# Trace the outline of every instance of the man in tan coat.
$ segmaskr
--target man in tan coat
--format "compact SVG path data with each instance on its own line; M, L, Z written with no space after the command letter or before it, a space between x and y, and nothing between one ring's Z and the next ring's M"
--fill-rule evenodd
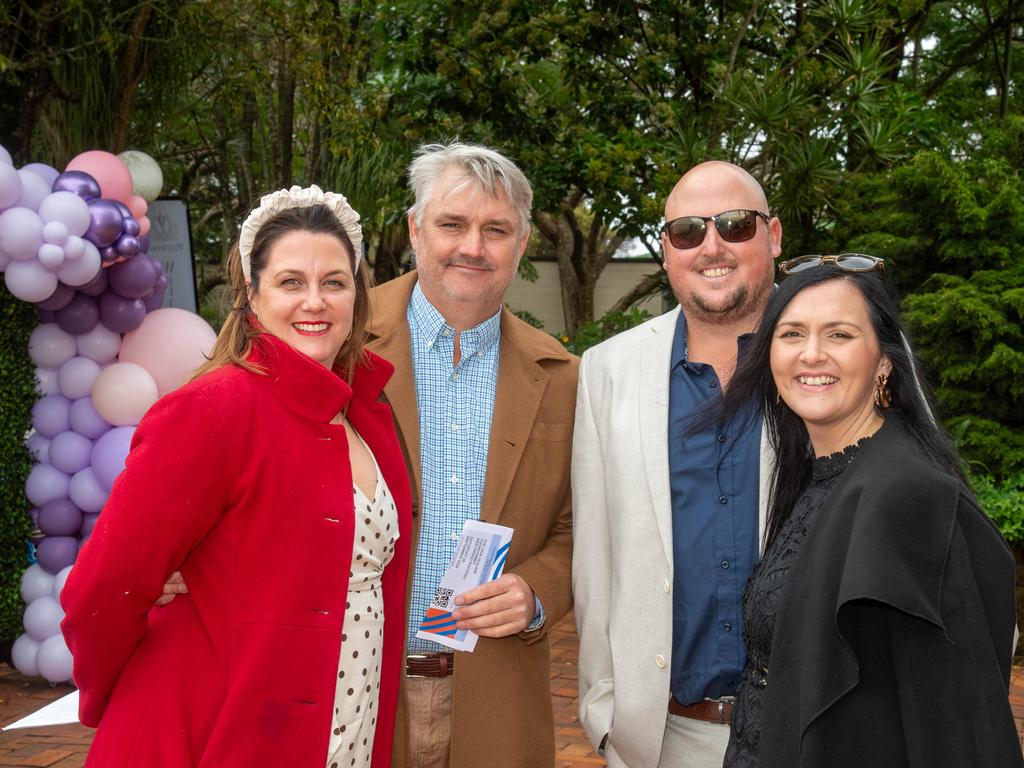
M578 361L549 336L517 319L501 304L528 241L532 190L520 170L503 155L482 147L455 143L422 147L410 168L410 185L417 199L407 218L418 270L373 290L369 348L393 362L397 370L385 390L403 443L413 484L413 560L407 621L407 673L399 706L393 766L422 768L536 768L554 764L554 748L547 633L570 608L571 518L569 471ZM458 625L481 635L474 652L451 654L442 646L415 638L416 627L447 563L464 520L472 517L515 529L504 576L456 598Z

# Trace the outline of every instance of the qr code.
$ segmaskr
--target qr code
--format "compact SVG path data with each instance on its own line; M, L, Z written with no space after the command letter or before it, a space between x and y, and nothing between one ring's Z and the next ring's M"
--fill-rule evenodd
M440 587L436 590L432 603L442 608L448 608L453 594L453 590Z

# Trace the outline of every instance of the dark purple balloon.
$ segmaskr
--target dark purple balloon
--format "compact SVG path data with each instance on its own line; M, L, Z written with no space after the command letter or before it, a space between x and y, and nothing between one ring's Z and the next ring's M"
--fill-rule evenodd
M146 254L140 254L126 261L115 264L108 269L109 288L125 298L144 298L154 291L155 284L160 276L157 263Z
M50 574L55 575L64 568L74 563L78 548L78 539L73 536L47 536L37 544L36 556L40 566Z
M156 290L144 299L144 304L147 312L151 312L163 307L166 292L163 288L159 290Z
M141 252L148 253L150 246L150 242L149 233L139 236L140 248Z
M41 308L37 308L37 317L40 323L42 324L54 322L55 318L55 312L51 310L45 310Z
M52 191L69 191L88 201L100 198L101 193L99 184L94 177L85 172L72 170L60 174L53 183Z
M56 312L56 322L61 329L73 335L78 335L87 333L93 329L99 321L99 310L96 298L77 292L68 305Z
M50 536L75 536L81 528L83 515L76 505L67 498L59 498L46 503L40 508L37 523L42 532Z
M123 231L126 235L130 235L134 237L139 237L141 229L139 222L135 219L131 217L125 219L123 227Z
M124 234L119 237L114 246L120 256L131 257L137 255L140 251L138 239L130 234Z
M100 296L99 303L100 318L103 324L109 329L122 334L130 332L139 326L145 318L146 309L145 305L141 299L131 299L122 297L112 291L108 290Z
M168 281L167 277L163 273L161 268L161 272L154 285L154 290L165 291L168 285Z
M36 307L43 310L56 311L66 306L73 298L75 294L75 289L59 282L57 288L53 294L45 300L36 303Z
M101 256L104 247L112 245L122 233L124 218L115 201L105 199L93 200L88 203L91 221L84 237L101 249Z
M78 291L89 296L98 297L107 289L108 283L107 269L101 269L94 278L84 285L78 287Z
M84 540L90 536L99 516L99 513L87 513L83 515L83 520L79 534Z
M112 245L99 249L102 262L107 265L116 262L120 256L117 252L116 248Z
M110 200L117 206L122 215L126 219L132 217L131 211L126 204L118 200L114 200Z

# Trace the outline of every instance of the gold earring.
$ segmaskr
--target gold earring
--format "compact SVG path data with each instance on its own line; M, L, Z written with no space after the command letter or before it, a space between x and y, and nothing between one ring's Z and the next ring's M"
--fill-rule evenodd
M875 378L874 400L875 406L880 410L885 410L889 408L891 404L891 393L888 386L888 377L886 373L881 373Z

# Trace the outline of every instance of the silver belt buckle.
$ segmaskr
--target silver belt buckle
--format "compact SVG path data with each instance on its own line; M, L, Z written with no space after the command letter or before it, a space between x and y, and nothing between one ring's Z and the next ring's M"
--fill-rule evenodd
M405 657L406 660L411 659L424 660L428 658L428 654L419 653L417 654L409 654ZM405 676L408 678L425 678L426 675L413 674L409 673L408 664L406 664Z
M725 696L718 698L705 698L705 701L715 703L718 705L718 714L720 722L724 724L726 723L724 708L726 704L734 704L736 700L736 696Z

